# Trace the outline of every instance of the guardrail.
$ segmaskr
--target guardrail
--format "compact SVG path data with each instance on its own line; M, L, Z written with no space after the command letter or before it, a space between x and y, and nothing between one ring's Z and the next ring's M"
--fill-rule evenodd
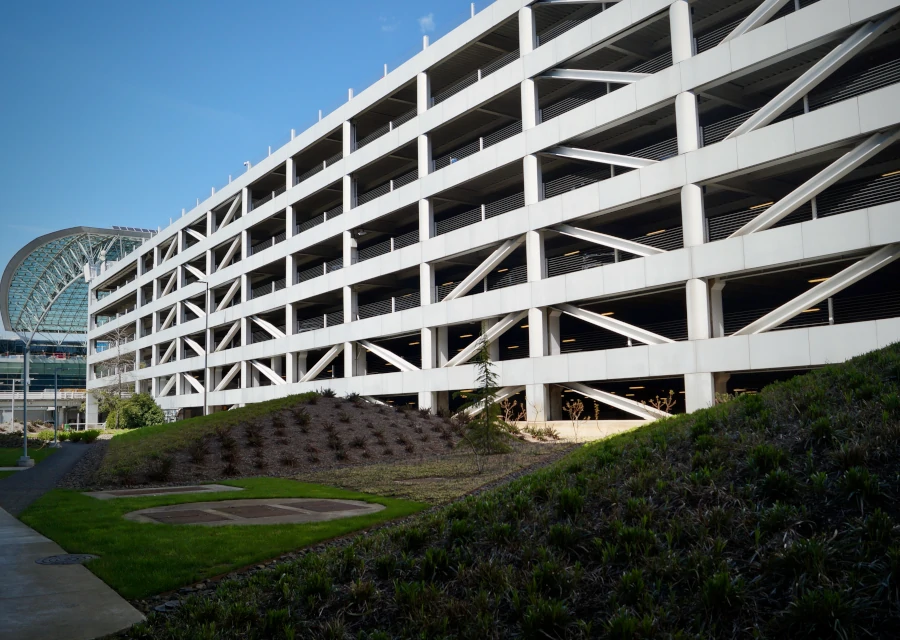
M262 197L257 199L251 200L250 206L248 210L253 210L262 205L282 194L286 191L286 186L282 186L275 190Z
M357 196L357 206L361 205L376 199L401 187L411 183L418 179L418 168L411 171L387 182L369 191Z
M413 109L395 118L367 135L361 139L357 141L356 146L357 150L362 148L374 141L382 137L396 128L416 117L418 109L414 108Z
M295 177L294 182L295 186L308 179L332 165L343 158L343 152L339 152L333 156L317 164L307 171L302 174Z
M252 256L266 249L273 247L286 239L286 232L281 232L273 237L251 246L248 253Z
M302 270L298 270L297 275L297 283L305 282L334 271L340 270L343 266L343 258L338 258L333 260L324 262L320 265Z
M499 56L484 66L468 74L458 81L436 93L431 100L432 105L437 105L476 83L519 58L519 50L518 49Z
M261 285L251 289L250 299L255 299L275 292L285 288L286 284L286 278L282 278L263 285Z
M520 208L524 207L524 192L520 192L485 205L480 206L435 223L435 235L440 235L502 214Z
M415 244L419 242L419 229L414 230L396 237L391 237L381 242L359 250L357 256L358 262L362 262L394 251Z
M522 121L517 121L499 129L492 133L482 137L451 152L445 154L433 160L433 170L437 171L464 158L471 156L502 141L512 137L522 132Z
M398 311L419 307L421 303L420 292L414 292L405 295L388 298L388 299L362 305L359 305L357 312L357 319L364 319L381 315L384 315Z

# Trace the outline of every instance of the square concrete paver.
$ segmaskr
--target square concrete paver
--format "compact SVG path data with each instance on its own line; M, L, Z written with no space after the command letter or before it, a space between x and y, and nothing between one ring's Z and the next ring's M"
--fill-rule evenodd
M168 524L189 524L222 521L229 519L223 515L197 510L178 510L165 512L149 513L146 516L161 523Z
M157 496L163 496L173 494L204 493L231 492L239 492L245 490L241 487L236 487L228 485L214 484L180 486L166 487L154 487L134 489L124 489L88 492L84 494L102 500L121 498L127 498Z
M263 505L249 505L247 506L232 506L219 508L214 507L215 511L242 518L258 518L289 515L291 512L273 506Z
M338 502L327 500L315 501L296 503L291 506L316 512L334 512L361 509L365 509L366 507L359 505L348 503Z

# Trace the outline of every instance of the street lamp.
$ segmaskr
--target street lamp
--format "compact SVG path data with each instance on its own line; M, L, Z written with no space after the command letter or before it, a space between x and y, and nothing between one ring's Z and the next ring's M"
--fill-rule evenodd
M58 438L58 404L57 400L58 392L58 369L54 371L54 441L50 446L50 448L60 448L60 444Z
M35 461L28 456L28 452L27 409L27 395L28 385L31 381L29 377L29 362L30 344L26 343L24 350L23 383L23 455L17 460L17 466L22 467L34 467Z

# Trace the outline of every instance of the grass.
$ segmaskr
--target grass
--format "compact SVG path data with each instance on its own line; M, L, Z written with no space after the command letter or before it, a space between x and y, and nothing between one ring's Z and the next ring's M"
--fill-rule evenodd
M0 471L0 479L10 476L18 472L12 471Z
M503 455L488 456L483 473L477 473L472 454L463 447L438 459L416 462L382 463L358 467L315 472L298 475L297 479L385 496L394 496L432 504L441 504L451 501L485 485L540 462L547 457L569 448L568 445L535 444L519 442L514 444L513 452Z
M14 448L0 448L0 467L16 466L18 460L22 455L22 447ZM59 449L50 448L46 447L42 448L36 448L29 445L28 455L34 460L36 464L40 462L57 451ZM15 472L7 472L10 473L17 473Z
M89 553L101 556L86 566L126 598L138 598L176 588L277 556L283 553L367 527L386 520L413 514L426 506L413 502L364 494L277 478L240 479L225 483L246 488L240 493L199 494L100 500L69 490L55 490L42 497L22 514L21 520L72 553ZM238 499L287 497L332 498L356 499L382 504L387 508L377 513L332 521L298 524L212 527L139 523L124 520L121 516L134 510L165 505Z
M749 638L896 637L900 619L900 344L841 365L830 366L705 410L664 420L579 449L545 470L360 538L344 549L332 549L222 584L214 595L189 598L172 615L152 615L126 635L141 639L305 637L381 639L420 638Z
M306 403L316 393L306 393L249 405L241 408L166 424L152 426L121 433L110 440L109 447L98 472L98 479L108 479L143 464L149 459L163 456L169 453L186 449L195 442L211 434L220 426L231 426L250 421L258 417Z

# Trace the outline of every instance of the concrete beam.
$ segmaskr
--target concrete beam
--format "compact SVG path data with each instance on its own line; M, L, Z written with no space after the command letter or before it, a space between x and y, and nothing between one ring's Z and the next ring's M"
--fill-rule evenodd
M671 414L654 408L650 406L613 394L592 388L580 383L572 382L561 385L597 401L621 410L649 421L670 417Z
M232 259L236 254L240 246L241 241L241 237L240 235L235 238L233 242L227 251L222 261L217 268L217 272L227 267Z
M566 224L560 224L552 227L552 229L566 235L606 247L615 249L643 257L663 253L666 251L651 246L588 230Z
M648 345L655 345L671 343L675 341L624 322L567 304L557 304L555 308L571 316L632 339Z
M193 376L188 373L183 373L182 375L192 388L193 388L199 393L203 393L204 389L203 385Z
M811 307L825 300L878 270L900 258L900 242L886 246L848 267L799 296L732 334L734 336L759 334L777 327Z
M185 264L184 266L186 270L187 270L201 280L205 280L206 274L194 266L189 264Z
M201 345L191 338L186 336L183 338L185 342L187 344L200 356L205 355L205 349Z
M261 319L257 316L251 316L251 320L275 338L278 339L285 337L285 333L269 322L265 320Z
M489 344L494 342L528 314L528 309L520 312L514 312L507 315L484 332L483 336L479 337L474 340L448 362L442 366L447 368L457 366L467 362L476 355L481 347L482 340L484 340Z
M524 242L525 235L506 241L478 266L444 298L444 302L462 297L474 288L475 285L483 279L510 254Z
M269 367L251 359L250 363L253 367L265 376L276 385L282 385L287 384L286 381L277 374Z
M316 378L344 349L344 343L340 343L331 347L316 364L309 369L306 374L301 377L300 382L307 382Z
M724 139L727 140L750 132L768 125L800 99L825 80L847 62L900 20L900 10L878 21L867 22L782 91Z
M516 386L504 387L498 390L495 399L497 403L509 398L524 390L526 386L522 385L520 386ZM472 417L476 416L482 412L482 407L474 406L468 408L463 412L468 416Z
M745 235L770 228L804 204L889 146L900 137L900 127L892 130L877 133L867 139L852 150L845 154L761 213L729 236L734 237Z
M172 307L169 313L166 317L164 321L160 326L159 331L162 331L166 329L171 325L174 320L177 310L177 304Z
M227 385L240 373L241 367L241 363L235 363L232 367L223 377L219 384L215 387L214 391L216 392L224 390Z
M231 325L225 336L218 346L216 347L214 352L222 352L240 330L242 321L238 320Z
M241 191L232 202L224 218L218 227L220 229L228 225L232 220L237 211L240 209L242 202L243 191Z
M165 396L172 388L176 382L177 374L173 374L159 392L159 396Z
M186 307L196 314L200 318L205 317L207 313L197 305L190 301L186 300L182 302Z
M175 352L176 348L176 342L174 339L160 358L156 366L160 365L165 364L169 359Z
M383 347L374 344L366 340L358 340L357 344L394 365L399 371L419 371L420 369L407 361L393 352Z
M765 24L784 6L794 0L764 0L761 4L724 38L719 44L725 43L733 39Z
M631 84L637 82L642 79L648 77L653 74L612 71L586 70L575 69L550 69L542 73L538 77L547 79L574 80L592 82L612 83L621 84Z
M551 155L567 159L584 161L633 168L643 168L657 163L658 161L643 158L562 146L555 146L540 153L547 155Z
M241 282L241 278L239 278L234 281L225 295L216 308L216 312L223 310L232 300L237 292L240 288Z

